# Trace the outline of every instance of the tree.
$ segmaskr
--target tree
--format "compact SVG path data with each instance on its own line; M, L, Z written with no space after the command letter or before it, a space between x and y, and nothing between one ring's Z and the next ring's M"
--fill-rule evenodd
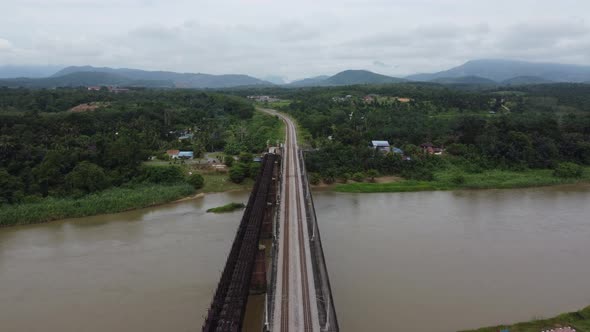
M226 155L223 160L224 164L228 167L232 167L234 160L233 156L227 155Z
M254 179L257 177L261 167L260 163L254 162L252 163L250 163L248 167L248 173L251 178Z
M90 193L103 190L109 186L109 182L103 169L99 166L87 161L85 161L78 164L65 178L66 183L69 189L73 191L85 193Z
M197 173L193 173L195 174L191 174L188 179L187 182L191 185L197 190L203 188L204 184L204 180L203 176Z
M0 168L0 205L4 203L10 203L8 204L16 203L19 199L20 194L22 194L22 184L18 178L9 174L6 170Z
M243 182L246 177L246 173L247 171L245 167L241 164L238 164L231 168L229 173L229 177L231 181L238 184Z

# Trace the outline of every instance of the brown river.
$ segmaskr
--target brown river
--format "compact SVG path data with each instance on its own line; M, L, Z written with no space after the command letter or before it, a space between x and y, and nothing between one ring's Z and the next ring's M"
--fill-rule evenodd
M532 189L408 193L398 194L340 194L324 192L315 193L315 202L339 320L342 331L450 331L549 316L590 305L590 185ZM0 332L71 331L199 331L242 212L218 215L205 213L206 208L247 200L247 193L210 194L204 198L124 213L69 220L0 230Z

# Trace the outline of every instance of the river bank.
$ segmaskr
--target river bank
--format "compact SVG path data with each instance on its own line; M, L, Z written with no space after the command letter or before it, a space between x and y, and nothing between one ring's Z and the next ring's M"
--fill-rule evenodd
M195 189L187 184L177 184L175 185L141 185L113 188L79 198L45 198L37 202L14 205L7 205L0 207L0 227L13 226L46 222L63 219L121 212L168 203L195 194Z
M475 330L463 331L464 332L494 332L504 330L515 332L530 332L547 331L552 329L556 329L564 327L570 327L578 331L590 331L590 306L579 311L566 313L553 318L547 319L534 320L529 322L519 323L511 325L503 325L492 327L483 328Z
M383 181L378 178L375 183L365 182L358 182L342 184L336 184L328 186L315 186L319 189L330 190L338 192L352 193L407 192L430 191L472 189L507 189L549 186L582 183L590 183L590 167L586 167L583 175L579 178L561 178L553 175L553 170L547 169L519 171L494 170L484 171L480 173L458 173L452 170L439 171L434 173L434 180L430 181L406 180L407 179L396 178L391 181Z
M6 227L47 222L64 219L122 212L165 204L180 200L192 199L201 194L248 190L252 185L253 181L248 179L241 184L232 183L224 173L204 173L205 185L201 190L197 191L191 186L187 184L160 185L156 184L140 184L127 187L115 187L79 198L56 198L50 197L41 199L37 202L25 203L14 205L5 205L0 207L0 227Z

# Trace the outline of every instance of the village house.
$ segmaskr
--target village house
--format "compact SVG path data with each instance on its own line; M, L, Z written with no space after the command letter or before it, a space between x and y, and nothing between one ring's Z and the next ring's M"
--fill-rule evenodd
M194 134L190 133L186 133L182 135L178 138L179 141L186 140L191 140L194 136Z
M376 101L379 96L379 95L374 94L370 94L363 97L363 101L366 103L371 103L375 101Z
M166 153L167 154L169 158L174 159L178 159L178 156L180 152L179 150L167 150Z
M424 143L420 145L420 146L424 152L432 155L442 155L444 151L444 148L439 147L435 147L432 143Z
M373 140L372 143L372 148L376 150L384 153L388 153L391 151L389 142L387 141L381 141Z

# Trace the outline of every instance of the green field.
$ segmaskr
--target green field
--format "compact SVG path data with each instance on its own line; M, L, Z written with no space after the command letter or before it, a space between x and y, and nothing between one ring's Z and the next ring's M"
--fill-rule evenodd
M397 182L385 183L357 183L339 184L334 187L334 191L340 192L359 193L396 192L405 192L462 189L502 189L532 187L579 183L582 182L590 182L590 167L586 167L583 177L579 179L565 178L560 178L553 176L553 170L535 170L517 171L493 170L472 174L458 171L453 169L435 172L435 181L429 181L403 180ZM453 180L459 175L464 178L460 184Z
M231 191L238 190L250 190L254 184L254 180L247 178L240 184L238 184L231 182L227 174L223 173L209 172L199 172L203 177L205 182L204 187L199 191L204 193L219 192Z
M511 332L537 332L560 327L571 327L580 332L590 332L590 307L587 307L579 311L563 314L553 318L547 319L535 320L528 322L511 325L502 325L500 326L483 328L475 330L465 331L463 332L495 332L506 329Z
M113 188L80 198L45 198L38 202L13 205L7 205L0 207L0 226L10 226L44 222L68 218L81 217L101 214L114 213L167 203L190 195L195 193L194 188L187 184L165 185L146 185L127 187Z

